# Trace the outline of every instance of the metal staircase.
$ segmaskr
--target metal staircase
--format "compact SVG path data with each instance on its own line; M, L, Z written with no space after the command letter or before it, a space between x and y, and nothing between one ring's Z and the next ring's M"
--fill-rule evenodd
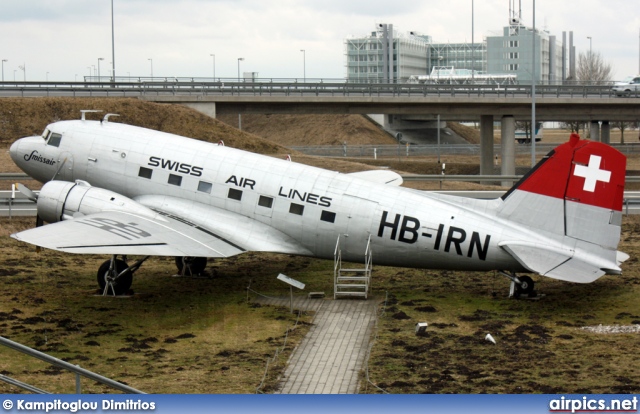
M341 297L362 297L367 299L371 283L372 262L371 241L371 236L369 236L365 252L364 268L343 268L340 245L340 236L338 236L334 256L334 299Z

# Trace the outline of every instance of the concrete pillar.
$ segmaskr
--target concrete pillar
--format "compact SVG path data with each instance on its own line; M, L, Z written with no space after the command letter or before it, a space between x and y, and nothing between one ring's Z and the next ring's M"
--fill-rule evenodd
M494 144L493 131L493 115L481 115L480 120L480 175L492 175L494 170L493 163Z
M602 121L601 128L601 142L606 144L610 144L610 125L609 121Z
M515 175L515 120L513 116L503 116L501 120L501 175ZM514 184L511 180L502 181L502 186L510 187Z
M600 126L598 121L591 121L590 126L590 139L593 141L600 141Z
M186 106L196 110L214 119L216 118L216 106L215 102L192 102L194 103L189 103L183 104Z

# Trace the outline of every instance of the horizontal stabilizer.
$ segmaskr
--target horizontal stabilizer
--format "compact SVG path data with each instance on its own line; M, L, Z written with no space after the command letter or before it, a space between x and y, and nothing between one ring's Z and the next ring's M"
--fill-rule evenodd
M610 263L598 256L585 253L578 256L574 250L564 249L557 246L550 246L524 242L503 242L498 244L521 263L524 267L533 272L550 278L579 283L589 283L594 281L605 274L619 274L621 270L617 265L620 263ZM624 258L618 255L618 261Z
M544 275L548 272L570 259L573 255L573 251L569 250L562 251L556 247L547 246L524 242L502 242L499 245L516 259L523 266L532 272Z
M389 185L400 186L403 182L402 177L398 174L392 171L386 170L370 170L368 171L357 172L346 174L350 176L359 178L364 180L381 184L385 184Z

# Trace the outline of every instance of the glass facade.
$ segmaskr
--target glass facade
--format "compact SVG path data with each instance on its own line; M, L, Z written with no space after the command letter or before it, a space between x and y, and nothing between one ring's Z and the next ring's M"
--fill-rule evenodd
M404 83L416 77L438 74L437 68L443 68L460 73L473 70L475 74L506 75L517 76L517 83L530 83L532 78L532 29L521 25L517 25L504 27L502 36L490 36L477 43L433 43L430 36L420 35L415 32L400 34L393 30L393 25L381 25L369 36L345 40L346 78L351 82ZM545 31L536 30L535 35L536 59L535 78L538 83L548 83L561 81L566 70L566 64L563 52L563 45L556 42L556 38Z

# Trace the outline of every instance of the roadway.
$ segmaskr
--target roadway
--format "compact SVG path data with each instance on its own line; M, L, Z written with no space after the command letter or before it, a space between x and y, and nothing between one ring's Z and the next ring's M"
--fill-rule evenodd
M294 82L276 81L237 82L237 80L201 81L193 79L163 79L165 80L101 82L0 82L0 97L133 97L156 102L185 104L212 114L265 113L319 113L364 114L378 113L411 115L440 114L444 121L478 121L481 114L499 117L507 115L520 119L529 119L531 115L531 85L473 85L357 83L341 81ZM612 93L610 85L536 85L536 119L540 121L640 121L640 95L627 98L618 98Z

